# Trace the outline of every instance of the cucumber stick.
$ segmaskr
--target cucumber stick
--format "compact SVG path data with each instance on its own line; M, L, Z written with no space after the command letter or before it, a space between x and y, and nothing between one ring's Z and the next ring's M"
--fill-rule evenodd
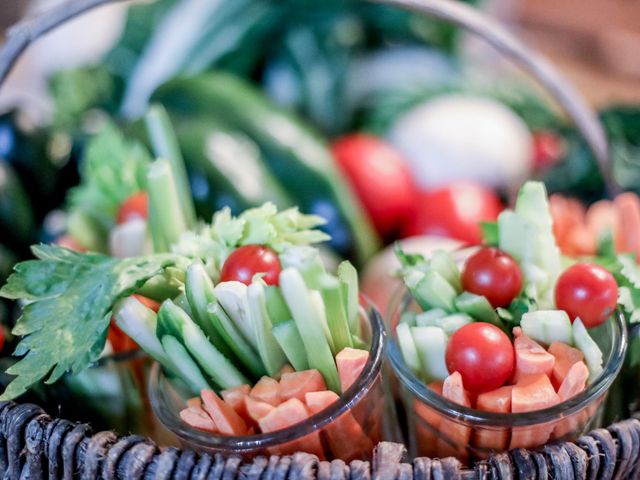
M266 302L266 298L263 284L258 281L254 281L247 289L249 312L249 317L253 325L256 339L258 344L258 351L269 376L276 377L286 362L286 357L278 342L272 332L272 324L267 311Z
M411 327L405 323L399 323L396 329L397 341L403 358L408 367L411 369L414 374L421 375L422 371L421 362L411 332Z
M229 349L241 361L251 374L259 377L265 374L265 369L257 353L245 339L231 320L217 303L213 283L200 260L196 260L188 267L185 287L186 295L195 320L216 346L224 354ZM225 349L218 347L218 343L213 340L213 331Z
M292 315L288 308L279 288L275 286L266 286L265 290L267 309L270 318L274 326L288 321L292 319Z
M430 268L442 275L454 288L458 292L462 292L461 274L458 266L449 252L442 250L435 250L432 255L429 264Z
M412 326L416 326L417 324L417 314L414 312L408 311L404 311L400 316L400 323L404 323L411 327Z
M436 325L436 321L447 316L447 312L442 309L438 308L434 308L420 313L415 316L415 324L411 326L432 326Z
M424 326L433 326L441 328L447 335L452 335L457 330L463 326L473 322L473 320L469 315L462 313L456 313L440 317L433 317L425 321L423 318L422 321L417 321L417 326L421 327Z
M286 356L289 362L296 371L300 371L309 369L309 363L302 338L294 320L292 319L277 324L272 327L272 332Z
M346 303L346 311L350 329L353 334L359 336L361 332L359 309L360 302L359 301L358 274L356 268L348 261L342 261L338 267L337 274L342 286L344 300Z
M454 303L457 293L453 286L440 274L434 270L430 270L425 273L423 278L419 280L415 287L413 292L420 305L427 305L432 308L440 308L448 312L454 312ZM426 311L428 309L423 307Z
M333 344L333 351L335 355L347 347L353 348L353 344L345 307L346 303L343 299L341 286L339 280L335 277L331 275L326 275L321 278L320 285L322 298L325 306L328 325Z
M188 351L200 366L220 388L225 389L249 383L248 379L222 354L210 343L202 331L188 315L171 301L167 299L162 305L158 314L158 328L162 335L167 333L181 340Z
M584 353L584 358L590 373L589 378L590 383L594 381L599 377L603 370L603 354L599 347L589 334L580 318L576 318L573 324L573 333L576 347Z
M411 332L421 363L422 369L424 373L426 381L441 380L446 379L449 374L446 366L445 357L448 338L445 332L441 328L433 326L427 326L423 327L412 327Z
M460 312L464 313L474 318L475 320L492 324L505 331L507 330L507 328L489 302L486 297L468 292L463 292L454 301L455 308Z
M253 348L257 350L257 343L252 325L248 315L247 286L239 281L229 281L217 284L214 289L215 297L222 308L233 322L244 337L250 344Z
M311 294L299 272L292 268L287 268L281 272L279 279L282 292L290 311L291 311L306 350L310 367L319 370L322 374L328 387L336 393L340 393L340 382L334 358L323 330L322 319L312 303Z
M549 345L554 342L558 341L569 345L573 345L573 331L569 316L564 310L538 310L522 314L520 325L523 333L539 343Z
M309 246L295 246L288 249L279 256L282 269L291 267L297 269L301 274L304 279L307 286L312 289L318 289L320 279L326 272L319 253L319 249Z
M177 372L179 376L196 395L203 389L210 389L210 386L206 380L198 366L185 348L178 339L170 335L164 335L161 340L162 345L164 349L171 358L175 368L175 373Z

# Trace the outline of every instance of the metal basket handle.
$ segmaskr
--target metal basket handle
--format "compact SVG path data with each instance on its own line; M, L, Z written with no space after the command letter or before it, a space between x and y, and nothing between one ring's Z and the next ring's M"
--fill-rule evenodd
M510 33L500 24L469 5L452 0L366 0L375 3L389 4L454 23L479 36L537 80L552 96L565 112L573 121L593 153L610 195L619 190L612 178L607 139L601 124L594 113L581 96L563 76L543 57L526 46ZM65 22L85 12L98 6L123 0L69 0L57 7L34 18L18 23L9 30L7 40L0 52L0 87L4 81L22 52L35 40Z

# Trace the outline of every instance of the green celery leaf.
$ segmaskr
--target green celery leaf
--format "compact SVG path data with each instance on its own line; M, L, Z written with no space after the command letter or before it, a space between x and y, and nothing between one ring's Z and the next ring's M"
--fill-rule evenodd
M32 385L46 378L46 383L53 383L67 372L78 373L98 358L103 349L114 303L121 298L132 294L150 278L181 261L181 257L171 254L122 259L118 259L97 254L83 254L53 245L39 245L32 248L37 260L29 260L17 264L7 283L0 291L0 296L25 301L24 309L12 333L23 337L16 349L15 355L25 355L18 362L8 369L7 373L16 376L1 396L1 400L14 398L23 393Z
M407 269L411 267L423 266L423 267L427 265L427 262L424 256L420 254L411 254L404 251L399 242L394 242L394 252L403 269Z
M483 244L490 246L498 246L499 242L498 224L495 222L483 221L485 222L480 222L480 225L482 233Z

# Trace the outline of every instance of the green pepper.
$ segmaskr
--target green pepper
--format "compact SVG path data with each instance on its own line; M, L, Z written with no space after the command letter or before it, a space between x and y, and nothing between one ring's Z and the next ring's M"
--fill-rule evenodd
M379 248L379 240L364 211L336 168L330 153L319 137L295 117L274 106L257 90L249 84L231 75L220 73L208 73L186 78L178 78L167 83L154 94L154 100L164 104L176 123L182 118L200 114L222 119L247 135L259 145L272 172L295 199L303 211L323 216L328 221L327 230L332 237L332 246L343 255L352 256L362 263Z

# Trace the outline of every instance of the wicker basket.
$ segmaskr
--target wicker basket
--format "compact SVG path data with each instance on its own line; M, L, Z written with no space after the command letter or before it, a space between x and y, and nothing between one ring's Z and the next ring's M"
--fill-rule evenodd
M493 455L487 460L476 463L472 469L463 467L455 458L437 459L417 458L411 463L402 463L406 451L403 445L382 442L374 449L372 463L356 460L348 464L338 460L331 462L320 461L313 455L302 453L286 456L259 457L244 463L240 457L200 454L190 451L158 446L149 439L136 435L119 437L112 432L93 433L89 425L51 417L35 404L0 403L0 476L6 479L73 478L170 479L287 479L430 479L640 479L640 420L629 419L589 433L576 441L550 444L537 451L521 449ZM593 152L611 193L616 191L608 166L608 149L604 133L594 114L570 85L544 60L507 33L502 27L468 6L449 0L369 0L393 5L454 23L480 36L540 82L575 123ZM0 53L0 85L4 81L18 57L33 41L62 23L97 6L118 0L70 0L46 14L13 27Z

